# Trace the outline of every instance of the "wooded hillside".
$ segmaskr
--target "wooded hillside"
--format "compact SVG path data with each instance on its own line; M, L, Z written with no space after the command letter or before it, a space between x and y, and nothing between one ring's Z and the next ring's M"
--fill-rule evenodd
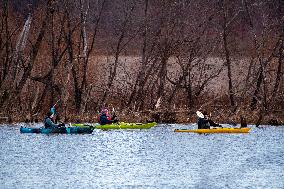
M174 0L50 0L18 0L11 1L1 0L0 45L0 90L1 118L8 118L13 121L41 119L51 106L61 98L57 108L63 121L96 121L96 115L102 106L115 107L122 120L139 121L153 120L167 122L182 122L195 121L194 111L202 109L212 113L217 120L223 122L238 121L241 114L251 122L284 122L284 78L283 74L284 4L282 0Z

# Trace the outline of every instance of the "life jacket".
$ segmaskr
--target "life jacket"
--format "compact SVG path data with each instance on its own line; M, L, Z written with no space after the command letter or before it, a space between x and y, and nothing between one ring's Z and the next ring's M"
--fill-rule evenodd
M108 111L106 114L108 120L111 120L111 115L109 115Z
M99 123L102 125L109 124L113 123L112 122L106 114L101 114L99 119Z
M44 127L47 128L52 128L52 126L51 125L47 123L47 119L52 119L50 117L46 116L44 119Z
M109 113L108 109L105 108L101 110L101 112L98 117L98 121L100 124L100 116L106 114L104 115L108 118L106 119L110 121L111 119L112 121L111 115Z
M198 123L197 121L198 127L198 129L210 129L210 125L208 120L204 118L198 118Z

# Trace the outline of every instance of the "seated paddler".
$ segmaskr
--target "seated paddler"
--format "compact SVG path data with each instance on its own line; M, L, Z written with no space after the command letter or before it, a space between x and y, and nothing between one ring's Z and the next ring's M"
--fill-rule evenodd
M100 114L99 113L99 118L98 122L102 125L114 123L118 122L117 116L116 116L114 112L112 116L110 115L108 110L107 108L103 108Z
M208 113L204 111L203 114L201 111L197 111L196 113L198 117L197 123L198 125L198 129L210 129L210 125L212 127L222 127L222 126L216 123L209 118Z
M47 128L58 128L64 126L64 124L63 123L59 124L56 124L55 121L55 109L53 108L51 108L50 111L49 111L44 119L44 127Z

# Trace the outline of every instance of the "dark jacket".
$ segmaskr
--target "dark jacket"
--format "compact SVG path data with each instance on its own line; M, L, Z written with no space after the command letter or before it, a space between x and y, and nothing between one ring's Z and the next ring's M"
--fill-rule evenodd
M209 120L208 120L205 118L198 118L197 125L198 123L198 129L210 129L210 125Z
M113 121L108 119L108 116L105 114L101 114L99 119L99 123L102 125L109 124L113 123Z
M198 123L197 121L198 125L198 129L210 129L210 126L215 127L220 127L220 125L209 119L205 118L198 118Z
M44 124L45 128L58 128L58 125L54 123L50 117L46 116L44 120Z

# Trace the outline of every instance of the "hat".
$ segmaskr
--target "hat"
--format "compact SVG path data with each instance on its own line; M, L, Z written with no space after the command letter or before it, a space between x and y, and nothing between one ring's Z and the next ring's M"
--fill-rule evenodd
M108 113L108 109L105 108L101 110L101 114L105 114Z
M50 110L51 114L56 114L55 108L53 106Z
M204 114L202 112L198 111L196 113L198 117L203 118L204 118Z

